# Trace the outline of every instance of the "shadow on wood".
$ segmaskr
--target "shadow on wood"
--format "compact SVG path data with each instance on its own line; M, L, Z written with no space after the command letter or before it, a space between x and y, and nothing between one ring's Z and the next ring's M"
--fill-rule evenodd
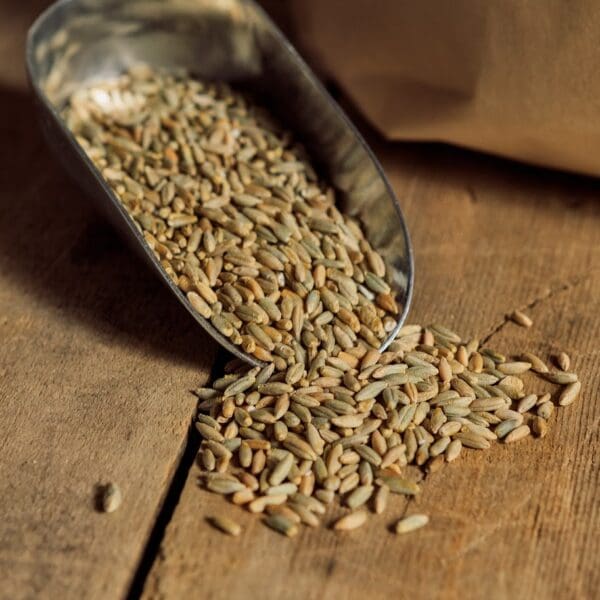
M43 141L29 96L24 92L0 88L0 130L2 137L0 144L0 162L3 166L0 177L0 270L27 293L65 313L65 318L82 320L87 326L99 329L109 343L123 342L144 347L151 353L171 356L178 361L195 361L204 346L214 343L185 312L137 257L125 246L106 222L95 212L85 195L73 185L50 155Z

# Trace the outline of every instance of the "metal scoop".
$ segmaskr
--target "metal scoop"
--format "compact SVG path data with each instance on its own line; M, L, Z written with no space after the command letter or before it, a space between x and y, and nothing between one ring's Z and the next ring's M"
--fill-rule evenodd
M396 326L382 345L383 350L390 344L406 318L413 290L414 265L409 235L399 204L376 158L355 128L288 41L258 5L249 0L60 0L38 18L28 33L26 59L29 77L34 92L45 137L67 170L203 328L232 354L255 366L262 363L232 343L192 309L184 295L168 277L115 195L62 120L59 112L74 91L93 82L114 78L133 65L144 63L163 69L184 69L204 79L223 80L254 91L301 140L323 174L339 191L342 211L359 218L372 245L383 256L390 274L389 281L401 310Z

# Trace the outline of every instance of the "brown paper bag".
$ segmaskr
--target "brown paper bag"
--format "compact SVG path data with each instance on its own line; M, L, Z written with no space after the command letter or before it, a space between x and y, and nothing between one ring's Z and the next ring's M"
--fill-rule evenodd
M308 59L328 77L332 77L381 133L390 139L445 141L533 163L599 175L600 171L600 3L596 0L425 0L288 0L285 6L292 36Z

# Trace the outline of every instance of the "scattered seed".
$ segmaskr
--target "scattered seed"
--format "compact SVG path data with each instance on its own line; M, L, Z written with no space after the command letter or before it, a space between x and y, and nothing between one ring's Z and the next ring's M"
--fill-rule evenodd
M191 305L193 309L206 319L210 318L212 314L212 310L208 303L199 295L193 291L187 292L187 298Z
M280 495L274 495L262 496L257 498L248 504L248 509L253 513L263 513L267 506L279 505L285 503L288 497L285 493Z
M528 362L523 361L521 362L506 362L498 365L497 368L501 373L508 375L518 375L524 373L532 368L532 364Z
M384 381L375 381L367 385L358 392L355 397L355 401L358 402L374 398L380 394L388 385L388 383Z
M267 526L281 534L288 537L292 537L296 536L299 530L298 525L288 518L279 514L273 514L264 518L264 522Z
M525 425L520 425L522 426L517 427L510 432L504 439L505 443L512 443L523 439L530 435L530 430L529 426Z
M462 448L462 442L457 439L452 440L446 449L445 454L445 458L447 462L451 462L456 459L460 455Z
M412 496L418 494L420 490L419 486L415 483L409 480L399 476L383 475L380 478L383 483L388 486L392 493L401 494Z
M107 513L111 513L117 510L120 506L122 502L122 494L118 485L111 482L103 487L101 495L101 507L103 512Z
M208 519L211 524L212 525L224 533L235 537L239 536L242 530L241 526L234 521L226 517L220 516L213 516Z
M474 449L478 449L482 450L490 448L490 442L482 436L472 432L460 432L455 435L455 439L460 440L463 446Z
M367 518L367 513L363 510L353 512L340 518L340 519L336 521L333 527L335 530L342 531L354 530L362 526L366 522Z
M563 371L568 371L571 363L570 358L565 352L561 352L557 355L556 360L557 364L559 368Z
M529 328L534 324L530 317L521 311L517 309L511 315L511 319L517 324L523 327Z
M548 432L548 428L547 421L543 418L539 416L535 416L532 421L532 429L536 436L540 437L544 437Z
M377 514L382 514L385 510L387 506L390 491L388 485L382 484L378 489L375 495L374 504L374 512Z
M349 495L346 500L347 506L353 510L365 504L369 499L372 495L374 489L372 485L363 485L358 487L353 491Z
M197 431L201 434L204 439L208 440L212 440L218 442L223 442L224 438L222 434L216 429L204 423L196 422L196 427Z
M243 505L252 502L255 498L253 491L248 488L244 489L234 493L231 497L232 503L236 505Z
M549 370L546 364L539 357L534 354L530 353L525 353L521 356L523 360L529 362L532 366L532 370L538 373L547 373Z
M320 522L317 516L306 507L298 503L292 502L289 507L299 516L302 523L307 525L311 527L317 527Z
M567 406L571 404L576 400L579 395L581 388L581 382L575 381L567 385L560 394L558 402L560 406Z
M429 516L422 514L415 514L402 519L396 524L395 529L396 534L402 534L410 532L423 527L428 524L429 520Z
M269 482L271 486L279 486L287 477L291 469L294 464L294 456L288 452L285 457L278 463L271 473L269 478Z
M452 377L452 370L446 358L442 357L439 363L439 371L440 379L444 382L449 381Z
M497 425L494 431L498 439L502 439L504 438L522 424L522 418L520 419L508 419L503 421Z
M246 487L241 482L223 477L219 478L212 478L207 481L206 486L208 490L219 494L228 495L242 490Z
M537 403L538 398L536 394L531 394L524 397L519 401L517 409L519 413L525 413L531 410Z
M211 450L205 447L201 452L201 457L202 463L204 467L207 471L213 471L216 465L216 461L215 456Z
M575 373L560 371L554 372L549 372L542 375L546 380L552 383L561 385L565 385L578 382L578 377Z
M537 411L537 415L541 417L546 420L550 418L554 410L554 406L552 402L546 401L538 406Z
M280 505L272 505L267 507L266 510L267 514L272 515L280 515L286 518L292 522L296 524L301 524L302 520L298 514L285 504Z

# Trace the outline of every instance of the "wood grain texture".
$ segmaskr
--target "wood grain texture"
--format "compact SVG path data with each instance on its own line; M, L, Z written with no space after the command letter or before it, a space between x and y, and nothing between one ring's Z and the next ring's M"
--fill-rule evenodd
M209 599L258 598L314 599L327 598L420 598L467 599L544 598L593 599L600 583L598 554L600 535L598 451L600 409L598 360L600 269L600 211L598 182L534 170L456 150L412 146L377 148L406 211L416 251L417 285L410 321L445 323L467 336L489 337L489 343L505 353L530 349L545 357L564 348L585 385L581 400L556 413L548 437L507 446L496 445L488 452L467 451L459 460L426 478L418 501L395 500L387 514L372 518L364 529L343 535L327 529L303 529L297 539L287 540L264 527L256 517L197 487L198 467L193 468L144 591L145 600L201 596ZM386 529L406 512L423 511L432 517L429 527L399 538ZM244 525L243 537L233 540L210 528L204 517L224 513ZM527 331L504 319L516 307L526 308L536 323ZM531 377L532 390L541 391L552 387Z
M188 390L206 381L216 348L146 269L92 211L85 197L67 181L43 144L23 78L12 65L22 66L24 29L41 7L41 2L23 4L23 12L0 20L0 72L3 76L0 85L0 587L0 598L9 600L41 598L115 598L125 596L187 438L195 401ZM95 485L114 480L123 490L123 506L111 516L97 512L94 506Z
M422 146L378 146L376 150L383 160L407 214L417 257L417 288L410 320L447 322L466 336L479 335L504 352L531 349L544 356L565 349L585 384L581 401L556 413L548 437L467 455L426 479L418 502L395 501L385 516L373 517L364 529L343 536L326 529L303 529L297 539L286 540L264 527L258 519L197 488L197 467L192 469L145 587L144 598L394 598L592 599L600 586L599 402L598 338L600 334L600 183L534 170L455 150ZM26 91L21 57L25 30L47 1L28 0L0 8L0 523L0 598L124 598L184 445L195 400L188 390L206 380L216 349L68 183L42 143ZM123 506L111 516L94 511L95 484L112 480L123 488ZM425 511L432 517L429 527L399 539L386 528L406 512ZM208 527L205 516L228 513L246 527L240 539L232 540ZM526 308L536 324L526 331L505 320L505 314L516 307ZM535 381L536 391L548 387Z

